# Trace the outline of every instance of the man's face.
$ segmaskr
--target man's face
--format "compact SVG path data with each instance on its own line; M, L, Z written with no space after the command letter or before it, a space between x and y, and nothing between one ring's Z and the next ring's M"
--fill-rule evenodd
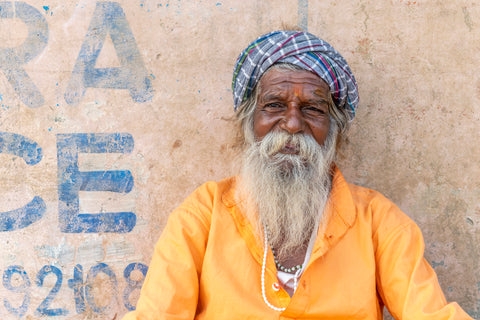
M251 142L251 125L244 126L249 141L244 152L240 192L247 191L238 198L246 201L245 212L252 212L252 221L258 220L268 228L270 245L276 249L277 257L288 258L303 248L309 240L315 225L321 218L330 193L331 181L331 166L334 159L337 134L335 123L330 124L329 111L330 92L326 83L314 74L307 71L294 71L282 69L271 69L261 79L257 99L257 106L253 113L253 129L256 142Z
M261 90L259 96L257 107L253 116L255 138L259 141L271 131L283 130L291 134L301 134L311 135L319 145L323 145L328 135L330 124L329 110L330 92L328 85L320 78L311 72L305 71L280 70L274 69L267 72L262 78L259 83ZM281 152L287 154L294 154L298 152L294 147L287 146Z

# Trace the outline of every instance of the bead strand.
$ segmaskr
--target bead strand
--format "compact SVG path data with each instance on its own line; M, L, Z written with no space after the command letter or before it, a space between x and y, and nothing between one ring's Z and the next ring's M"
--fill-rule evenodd
M277 268L284 272L290 273L302 269L302 264L300 264L296 266L290 267L292 268L287 268L280 264L276 256L274 249L272 247L272 251L274 258L275 263L277 267Z

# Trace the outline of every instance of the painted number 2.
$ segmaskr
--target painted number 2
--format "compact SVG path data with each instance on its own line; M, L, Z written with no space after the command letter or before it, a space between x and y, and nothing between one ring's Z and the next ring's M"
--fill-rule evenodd
M37 273L36 283L38 287L42 287L46 276L51 273L56 276L56 280L55 284L47 296L35 311L35 315L39 316L44 315L51 316L64 315L69 314L67 310L63 308L49 309L49 306L57 294L61 287L63 278L61 270L54 266L50 265L46 265Z

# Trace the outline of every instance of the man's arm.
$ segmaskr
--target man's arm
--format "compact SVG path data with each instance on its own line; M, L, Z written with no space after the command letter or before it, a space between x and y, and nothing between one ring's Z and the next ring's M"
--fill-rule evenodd
M472 319L460 307L457 303L447 303L434 271L424 258L424 241L420 229L411 220L399 225L393 229L380 227L377 235L379 245L376 252L377 268L377 286L380 296L390 312L396 319L435 320ZM393 215L386 214L381 224L390 224L390 217L394 217L399 213L395 211ZM390 230L383 234L383 230Z

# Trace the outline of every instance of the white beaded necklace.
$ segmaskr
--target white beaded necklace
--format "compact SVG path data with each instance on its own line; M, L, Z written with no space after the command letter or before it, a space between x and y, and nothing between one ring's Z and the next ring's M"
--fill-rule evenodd
M265 303L268 306L272 309L276 311L280 311L281 312L285 310L287 308L282 308L276 307L269 302L266 296L265 283L265 277L266 261L268 249L268 239L266 227L264 224L264 239L265 237L264 246L264 252L262 265L261 282L262 295ZM297 282L298 277L301 271L302 271L302 267L300 267L296 272L294 276L294 292L296 291L298 283Z

